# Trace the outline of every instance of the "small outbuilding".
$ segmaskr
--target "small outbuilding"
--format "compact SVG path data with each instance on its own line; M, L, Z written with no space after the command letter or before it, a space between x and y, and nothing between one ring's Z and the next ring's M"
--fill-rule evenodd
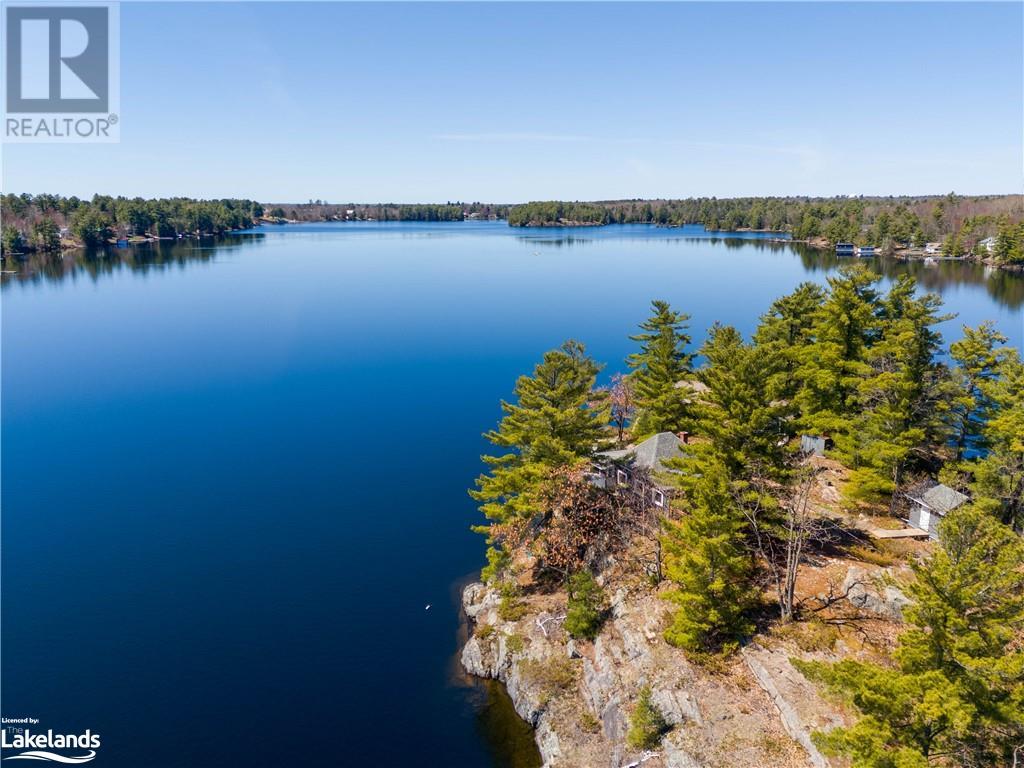
M835 246L835 252L837 256L856 256L855 244L848 242L838 242Z
M969 497L950 487L932 480L927 480L912 487L904 494L909 503L908 520L910 525L927 532L932 539L938 539L938 526L945 515L969 501Z
M832 440L828 435L801 435L800 452L804 455L824 456L826 451L835 446Z

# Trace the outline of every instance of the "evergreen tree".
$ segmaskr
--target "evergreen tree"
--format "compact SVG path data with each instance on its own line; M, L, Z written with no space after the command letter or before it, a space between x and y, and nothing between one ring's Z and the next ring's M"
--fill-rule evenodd
M652 692L650 686L644 686L639 693L637 703L630 716L626 740L628 746L637 750L650 750L656 747L670 727L664 716L652 701Z
M940 527L940 547L915 569L916 579L909 589L913 602L906 610L907 629L901 634L893 657L894 667L846 659L838 663L797 662L803 673L849 699L862 716L854 725L815 735L815 740L829 753L848 755L854 768L925 768L935 759L951 765L978 766L1012 765L1014 748L1024 741L1024 653L1017 639L1024 626L1024 543L1012 531L977 508L966 507L949 514Z
M947 235L943 243L942 250L943 255L948 257L957 258L964 256L964 249L960 231Z
M933 327L949 317L937 314L942 300L933 294L915 297L916 281L905 275L895 283L881 306L880 338L865 352L865 363L854 399L859 412L853 417L854 429L840 431L837 441L838 451L852 470L847 494L854 499L877 501L895 498L893 494L901 486L907 469L915 463L924 465L943 444L947 436L945 415L949 409L953 394L946 369L935 361L943 339Z
M993 254L996 261L1000 263L1024 263L1024 222L1011 223L1008 219L1004 219L999 222Z
M33 225L31 238L33 246L42 251L48 251L57 250L60 246L60 242L59 229L54 221L48 218L41 218Z
M672 310L667 302L657 300L652 302L653 315L640 325L642 332L629 337L640 344L640 351L629 356L627 362L632 370L639 413L634 430L640 435L648 435L664 431L677 431L688 426L690 390L676 385L691 374L692 356L686 350L692 339L686 332L689 316Z
M960 461L966 452L976 455L986 449L985 428L995 408L991 390L1009 350L1004 345L1008 339L997 331L993 323L988 321L975 328L964 326L964 337L950 345L950 355L957 365L955 372L959 393L951 414L951 426L954 436L956 449L955 460Z
M516 528L522 529L540 512L543 487L551 469L574 464L591 453L600 439L608 415L600 409L589 408L589 403L600 366L587 356L583 344L569 340L561 348L548 352L534 370L533 376L521 376L515 385L516 403L501 402L505 414L496 430L484 434L492 444L509 451L501 455L481 457L491 471L479 477L470 495L481 504L480 509L492 524L475 528L478 532L487 533L492 550L489 554L489 561L493 567L485 572L489 578L508 561L500 556L501 540Z
M668 596L678 607L664 636L669 643L696 652L728 651L734 648L739 638L752 629L745 614L751 602L752 565L744 546L745 524L743 515L733 496L725 464L710 457L704 463L700 475L680 475L678 481L685 492L686 512L679 521L668 522L664 539L667 578L676 586Z
M1019 531L1024 525L1024 365L1016 349L1008 349L997 365L998 376L985 385L985 390L992 403L991 414L982 431L982 439L988 452L966 465L972 479L970 486L976 504Z
M95 207L83 207L76 210L71 219L71 231L85 246L95 246L103 244L110 237L110 218L103 210Z
M600 586L589 571L583 570L573 575L568 581L568 601L564 629L574 638L594 639L599 632L604 616L604 595Z
M708 438L717 458L723 462L731 479L750 479L754 474L779 480L785 463L784 447L788 405L773 399L771 383L773 361L771 347L746 345L736 329L716 324L709 331L707 340L700 351L708 363L699 371L699 380L707 386L695 408L698 419L698 433Z
M16 227L9 225L4 225L2 229L2 237L0 237L0 250L5 254L10 254L20 252L24 245L24 240L21 233Z
M797 376L801 386L796 398L806 429L817 434L829 434L835 437L852 429L851 416L855 413L857 388L860 380L870 369L866 361L868 351L879 336L880 299L874 287L880 278L861 264L843 266L838 276L829 278L828 296L815 313L811 333L813 342L800 350Z
M803 348L812 341L813 320L824 300L825 294L821 287L813 283L804 282L788 295L776 300L762 317L754 336L754 344L765 349L765 356L771 363L771 390L773 398L791 400L799 389L799 380L796 374Z

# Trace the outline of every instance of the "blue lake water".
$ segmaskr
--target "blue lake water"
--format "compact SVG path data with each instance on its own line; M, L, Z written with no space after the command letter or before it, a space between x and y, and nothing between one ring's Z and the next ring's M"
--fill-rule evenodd
M458 588L482 563L483 541L467 529L478 519L465 490L480 470L481 434L499 418L498 402L546 350L573 336L615 372L631 349L628 337L656 297L692 314L695 339L716 319L750 332L771 301L803 280L824 281L838 260L755 234L723 239L694 226L675 230L633 225L588 229L513 230L499 222L442 224L326 224L267 228L222 239L30 261L6 268L2 290L3 716L40 718L42 729L102 734L97 766L479 766L532 764L500 691L471 684L457 674ZM888 277L911 270L960 317L944 326L949 341L961 324L993 319L1018 347L1024 343L1024 278L971 265L876 263Z

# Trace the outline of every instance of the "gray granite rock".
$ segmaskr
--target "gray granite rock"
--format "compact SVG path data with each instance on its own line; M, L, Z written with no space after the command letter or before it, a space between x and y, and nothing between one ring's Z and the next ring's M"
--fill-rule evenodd
M869 574L864 568L853 566L848 571L842 586L843 591L847 593L850 603L861 609L895 621L902 621L904 608L911 603L910 599L894 585L888 582L892 576L891 569L885 569L874 575Z

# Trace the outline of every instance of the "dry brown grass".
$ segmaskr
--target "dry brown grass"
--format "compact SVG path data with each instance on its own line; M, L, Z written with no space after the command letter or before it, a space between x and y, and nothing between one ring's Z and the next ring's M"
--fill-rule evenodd
M564 656L550 656L542 659L526 659L520 662L519 668L525 682L541 691L541 699L545 703L567 691L576 683L579 671L579 664Z

